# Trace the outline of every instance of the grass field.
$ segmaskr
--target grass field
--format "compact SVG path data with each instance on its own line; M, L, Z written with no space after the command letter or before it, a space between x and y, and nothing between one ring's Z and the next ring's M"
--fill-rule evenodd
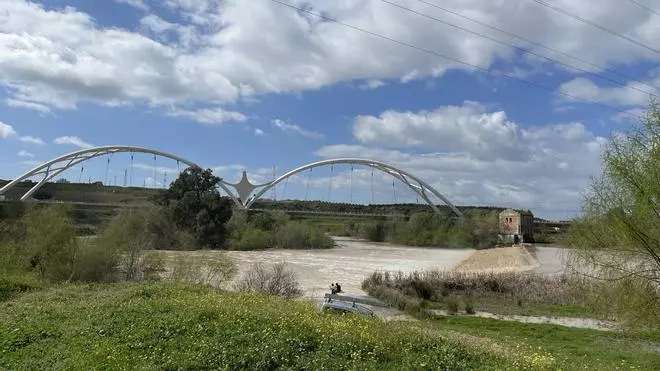
M384 369L584 370L653 370L660 362L660 334L639 335L569 328L551 325L525 324L461 316L424 319L418 322L382 322L377 319L319 313L313 303L249 294L224 293L208 288L169 283L124 283L100 285L63 285L50 288L37 287L33 292L19 293L0 301L0 369L121 369L139 367L145 369L302 369Z
M66 285L19 295L0 303L0 369L124 369L138 366L143 369L245 369L264 370L281 368L290 369L358 369L362 370L409 369L515 369L510 360L435 334L402 324L381 322L376 319L319 313L312 303L246 294L219 293L211 289L167 283L144 284ZM518 366L532 366L530 362Z
M546 324L527 324L464 316L449 316L426 321L428 328L446 332L451 337L468 341L472 337L480 339L485 346L489 344L496 349L500 347L517 350L536 349L537 358L553 365L553 369L572 370L657 370L660 363L660 333L633 334L611 331L604 331L572 328Z

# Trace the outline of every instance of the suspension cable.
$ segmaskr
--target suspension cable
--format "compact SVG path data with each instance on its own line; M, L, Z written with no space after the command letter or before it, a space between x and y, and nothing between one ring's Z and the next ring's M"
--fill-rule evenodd
M396 190L395 185L395 181L392 182L393 193L394 203L397 204Z
M353 201L353 175L354 165L352 164L351 163L350 181L350 201L349 201L352 205Z
M372 205L375 204L374 186L374 173L372 168L371 173L370 187L372 199Z
M132 186L133 168L134 156L134 152L131 152L131 161L130 172L129 181L129 185Z
M80 184L82 179L82 177L84 170L84 166L81 165L81 171L79 175L78 183Z
M157 186L157 162L156 155L154 155L154 168L153 187L156 188Z
M307 184L306 186L305 197L305 201L307 201L309 189L310 181L313 168L310 168L310 170L308 174Z
M107 161L105 173L105 177L103 185L106 186L108 181L108 175L110 160L110 156L109 154L105 154L109 157L107 157Z
M281 196L281 200L285 200L287 198L285 198L287 186L289 177L288 176L285 180L285 181L282 194Z
M329 203L331 198L332 183L334 171L334 164L331 164L331 173L329 183L328 191L328 195L327 199Z

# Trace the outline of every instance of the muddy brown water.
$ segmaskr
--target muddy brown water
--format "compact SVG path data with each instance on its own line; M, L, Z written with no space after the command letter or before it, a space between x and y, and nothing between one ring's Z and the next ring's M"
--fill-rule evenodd
M272 264L283 261L295 272L306 297L321 297L328 292L331 283L340 282L343 291L349 294L362 295L366 294L359 288L363 279L375 271L410 272L417 270L438 269L450 269L473 253L474 249L455 249L419 248L381 243L375 243L347 238L335 237L336 247L331 249L313 250L284 250L276 249L261 251L196 251L183 253L190 256L198 256L202 259L213 259L214 255L225 253L234 259L238 266L238 278L254 263ZM167 252L169 256L178 252Z
M443 249L419 248L363 241L347 238L335 237L337 245L334 249L320 250L275 250L242 252L232 251L227 253L234 258L239 267L239 275L253 263L258 262L269 264L280 262L285 262L297 275L306 296L319 297L329 291L329 287L332 282L339 282L343 291L360 295L365 293L359 288L363 279L375 271L410 272L417 270L436 269L450 269L473 253L473 249Z

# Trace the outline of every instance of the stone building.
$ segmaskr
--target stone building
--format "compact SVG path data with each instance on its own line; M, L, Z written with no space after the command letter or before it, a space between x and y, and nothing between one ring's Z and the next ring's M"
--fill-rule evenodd
M498 239L500 243L509 244L529 243L533 242L534 222L534 215L529 211L518 211L511 209L506 209L499 214L499 234Z

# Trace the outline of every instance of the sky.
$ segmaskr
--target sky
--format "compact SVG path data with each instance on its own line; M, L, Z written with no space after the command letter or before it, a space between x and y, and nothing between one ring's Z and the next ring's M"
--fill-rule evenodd
M544 219L568 219L578 214L591 177L601 173L601 151L609 136L636 122L651 98L660 93L660 5L651 0L622 0L340 0L52 0L44 1L0 0L0 178L12 179L42 163L69 152L101 145L137 145L170 152L212 170L225 180L237 183L243 170L254 184L265 182L289 170L314 161L343 157L359 157L382 161L409 172L426 181L456 205L489 205L529 209ZM304 172L280 184L268 197L363 203L421 202L412 192L390 176L359 165L341 165ZM163 187L175 178L182 165L164 157L126 153L93 159L61 174L71 181L102 181L107 184Z

